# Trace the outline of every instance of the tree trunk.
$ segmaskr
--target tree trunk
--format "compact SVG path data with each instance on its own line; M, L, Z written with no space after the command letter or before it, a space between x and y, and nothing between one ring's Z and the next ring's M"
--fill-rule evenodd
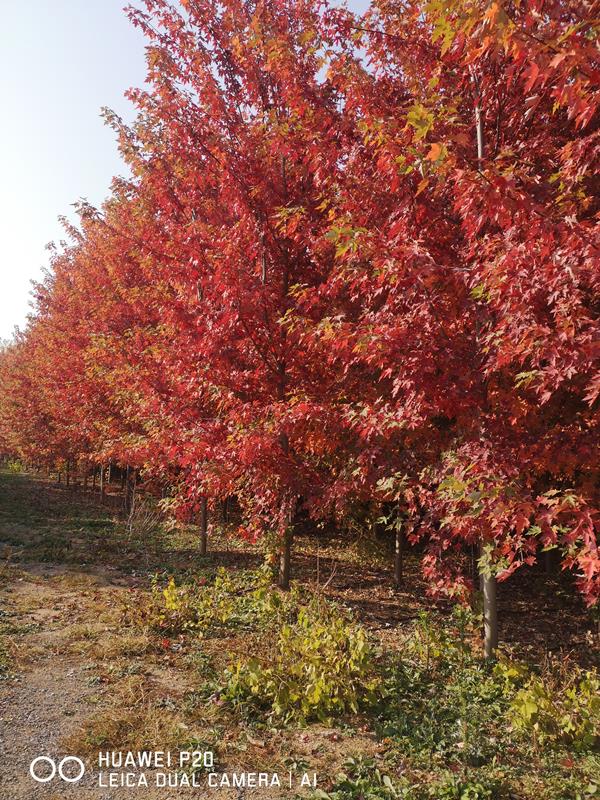
M102 503L104 501L105 493L105 486L104 477L105 469L104 464L100 465L99 478L99 484L100 498Z
M380 515L380 505L375 501L370 501L368 508L369 522L370 532L370 536L373 541L376 541L377 535L377 525L378 519Z
M283 536L282 544L280 552L279 567L279 573L278 584L281 589L288 590L290 585L291 563L291 549L293 536L291 527L289 524L285 529Z
M479 576L480 592L482 597L483 609L484 633L484 658L489 659L494 658L498 643L498 624L497 601L497 581L494 575L487 576L479 566ZM480 544L479 551L481 557L483 550L483 544Z
M494 576L487 577L482 575L483 589L484 631L484 655L486 659L494 658L498 643L498 626L497 603L497 582Z
M95 492L96 486L97 469L94 465L92 472L92 491Z
M199 521L200 531L200 555L204 556L207 552L207 538L208 516L207 498L203 497L201 500Z
M129 516L132 512L134 507L136 480L136 470L133 468L128 466L126 470L125 493L124 503L126 516Z
M470 556L471 574L471 578L473 582L474 587L474 591L480 576L479 575L478 563L477 552L477 546L474 544L470 544Z
M278 584L281 589L288 590L290 585L291 567L291 553L294 534L294 528L296 512L296 500L294 500L291 505L288 518L288 522L283 533L280 552Z
M397 588L402 584L403 578L403 550L404 540L402 528L402 523L399 518L396 523L395 538L394 576L394 581Z
M498 642L498 623L496 591L497 583L495 576L486 577L482 574L480 579L483 598L484 630L484 655L487 660L494 657ZM479 82L476 75L472 72L475 100L475 119L478 167L481 172L484 168L485 152L485 139Z
M68 459L66 463L66 486L69 487L70 485L70 460Z

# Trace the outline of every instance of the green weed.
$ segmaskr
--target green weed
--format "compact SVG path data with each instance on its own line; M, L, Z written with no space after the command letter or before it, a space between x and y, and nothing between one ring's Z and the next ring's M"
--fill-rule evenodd
M374 700L378 684L373 653L366 632L350 618L329 605L314 599L304 606L299 606L295 621L282 624L276 632L273 660L256 657L236 661L226 672L222 696L235 706L251 706L285 722L315 720L327 722L346 713L356 713Z

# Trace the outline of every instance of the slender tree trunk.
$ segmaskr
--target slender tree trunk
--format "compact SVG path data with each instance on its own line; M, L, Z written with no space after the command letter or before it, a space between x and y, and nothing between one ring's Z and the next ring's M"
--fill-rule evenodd
M104 479L105 475L105 468L104 464L101 464L99 474L99 483L100 499L102 504L104 502L105 492L105 483Z
M370 536L373 541L376 541L377 535L377 525L378 519L380 515L380 505L375 501L371 501L368 506L368 510L369 520Z
M483 598L484 630L484 654L487 659L494 657L498 642L497 588L496 576L488 576L481 575L481 587ZM485 153L485 136L483 120L483 111L481 104L480 86L477 77L473 71L472 78L474 86L475 104L475 119L478 166L480 171L484 169Z
M290 585L291 567L291 554L294 535L294 529L296 510L296 501L294 500L289 511L288 522L283 533L279 558L279 569L278 584L281 589L288 590Z
M207 497L201 499L199 520L200 526L200 555L204 556L207 552L207 539L208 517Z
M399 517L396 522L395 537L394 577L395 586L398 588L403 583L403 553L404 537L402 527L402 522Z
M290 585L291 563L291 551L293 535L289 524L284 532L281 546L279 564L279 573L278 584L281 589L288 590Z
M126 470L125 493L125 512L128 517L133 510L135 498L136 478L136 470L133 468L128 466Z
M92 491L95 492L96 486L97 470L96 466L94 466L92 472Z
M484 655L486 659L494 658L498 643L498 626L497 603L497 583L496 578L492 576L488 577L483 576L483 596L484 618Z
M291 573L291 554L294 536L294 530L298 498L288 496L290 503L288 519L283 534L279 556L279 571L278 582L280 587L285 590L289 589ZM287 368L285 350L286 331L284 326L281 330L284 344L281 353L277 359L278 383L277 393L279 401L285 402L287 387ZM285 246L282 252L281 271L281 291L280 298L283 308L287 308L290 283L290 265L289 254ZM288 199L288 193L286 169L286 156L281 154L281 190L285 205ZM283 454L286 460L289 456L290 448L288 435L283 431L280 435L280 441ZM263 264L263 283L267 284L268 272L265 252L265 260Z
M67 459L66 466L66 486L69 487L70 485L70 461L71 460Z
M479 578L479 572L477 560L477 546L471 543L470 548L471 577L471 578L475 587Z
M487 575L480 569L480 573L479 577L481 594L483 603L484 639L484 658L489 659L494 658L498 643L498 624L497 601L497 581L495 576L491 575ZM483 551L482 544L480 547L480 556Z

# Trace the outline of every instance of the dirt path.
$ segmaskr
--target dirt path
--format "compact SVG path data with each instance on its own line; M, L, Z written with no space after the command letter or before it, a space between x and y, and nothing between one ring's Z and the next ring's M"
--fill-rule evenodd
M1 796L17 800L33 800L38 797L106 797L110 796L85 787L85 779L76 787L62 788L59 796L54 785L35 784L29 776L29 767L34 758L43 755L60 758L66 754L61 743L63 737L74 730L76 717L84 705L89 689L84 682L80 665L44 663L23 675L17 684L8 687L0 699L0 757L2 761Z
M138 797L148 800L174 800L178 798L207 797L205 789L165 789L153 787L99 787L97 765L89 758L83 779L72 784L66 783L57 777L47 783L34 782L29 772L31 762L40 756L50 756L56 763L73 752L65 743L76 738L83 721L110 701L110 688L98 688L94 672L95 662L71 651L75 633L83 631L89 636L94 630L100 634L100 642L110 634L110 628L99 621L96 610L99 595L104 595L101 605L110 606L110 595L136 582L129 577L115 573L107 580L106 570L79 572L59 565L47 564L28 564L26 570L14 571L13 576L0 590L0 600L5 626L12 635L14 659L18 668L0 686L0 797L4 800L22 800L82 798L93 800L123 800ZM233 792L225 789L210 792L223 800L246 797L279 797L284 795L260 792ZM46 763L39 763L39 777L47 775L50 768ZM147 774L149 782L155 779L150 770Z
M8 629L13 635L13 647L17 670L1 685L0 698L0 796L9 800L35 800L39 798L75 798L84 797L115 800L119 795L95 786L95 776L89 774L72 786L56 780L45 783L34 782L29 773L30 763L39 756L50 756L57 761L69 754L63 744L76 730L91 708L89 701L96 693L90 682L90 664L86 659L74 657L64 652L70 627L93 622L83 597L68 586L74 581L81 580L84 586L104 581L104 577L88 573L80 574L59 565L28 564L20 576L6 584L0 592L0 603ZM44 775L44 765L40 765L40 775ZM110 586L102 591L111 591Z
M152 640L140 625L123 623L123 606L134 588L148 589L153 572L192 569L197 553L193 539L155 540L146 532L136 540L114 513L94 500L34 476L1 474L0 479L0 800L22 800L86 798L93 800L176 800L180 798L213 797L222 800L293 799L297 794L282 783L282 788L206 788L206 774L197 776L201 787L157 788L155 771L144 770L149 787L108 786L99 784L98 752L118 751L195 749L216 746L220 752L217 768L249 773L275 769L284 756L270 744L255 743L243 727L233 730L217 705L194 699L203 676L178 648L165 650L155 636ZM35 782L29 772L32 760L45 755L56 763L70 754L84 758L86 770L82 780L68 784L58 776L46 783ZM302 753L314 745L339 763L344 756L336 738L323 731L309 742L298 732L295 748ZM38 764L40 778L48 774L48 762ZM126 770L116 770L118 783ZM281 742L283 753L289 752L287 742ZM225 552L224 561L237 554Z

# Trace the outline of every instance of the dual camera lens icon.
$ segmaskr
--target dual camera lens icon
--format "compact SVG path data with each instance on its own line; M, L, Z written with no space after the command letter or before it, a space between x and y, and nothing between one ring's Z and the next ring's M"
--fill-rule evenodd
M29 770L31 776L36 782L43 783L47 783L54 779L57 773L63 781L70 783L76 783L83 777L85 770L85 766L82 760L74 756L66 756L57 764L54 759L47 756L39 756L31 762ZM76 765L75 769L79 770L79 774L74 774L74 768L69 768L65 771L71 761Z

